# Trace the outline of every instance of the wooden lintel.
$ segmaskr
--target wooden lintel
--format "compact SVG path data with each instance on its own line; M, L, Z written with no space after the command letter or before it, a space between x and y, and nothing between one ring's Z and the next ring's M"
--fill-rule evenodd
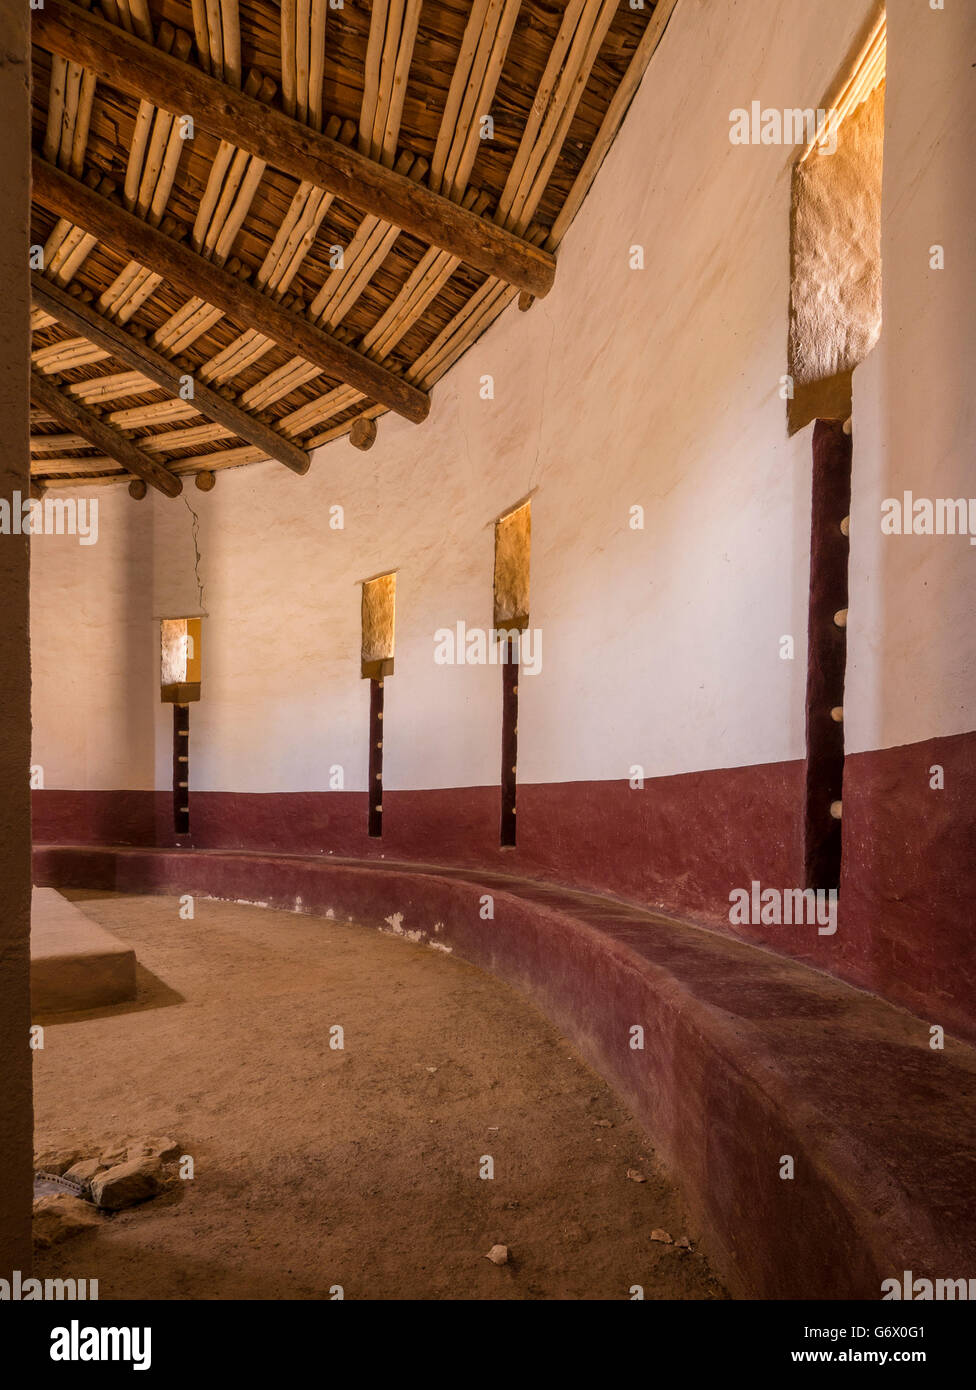
M166 357L82 300L73 297L62 287L35 271L32 277L32 299L35 306L48 312L60 322L106 350L131 369L139 372L175 396L179 395L187 374L193 378L192 405L205 417L230 429L238 436L299 474L307 472L310 462L308 453L201 382L191 370Z
M31 377L31 400L71 431L83 437L129 472L143 479L168 496L177 497L182 490L182 480L151 457L126 435L94 414L79 401L41 373L34 371Z
M164 52L68 0L49 0L32 14L33 43L96 72L113 87L173 113L191 115L197 126L303 181L307 181L502 280L541 299L548 293L554 280L555 261L551 254L352 149L212 78L193 65Z
M198 297L217 308L241 327L251 328L286 347L327 373L416 424L424 420L429 412L429 395L308 321L213 262L180 243L35 155L32 168L32 196L34 200L121 251L124 255L180 286L188 295Z

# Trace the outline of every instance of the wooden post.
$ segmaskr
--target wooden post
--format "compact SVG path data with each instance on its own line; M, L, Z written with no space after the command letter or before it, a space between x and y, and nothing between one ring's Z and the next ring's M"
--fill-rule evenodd
M806 705L807 756L804 823L804 854L805 886L816 889L839 889L842 846L842 820L831 812L832 805L841 803L844 771L843 703L847 654L846 617L848 594L849 541L839 525L850 509L852 442L839 420L817 420L814 430ZM845 623L836 622L837 612L844 612Z
M0 535L0 586L4 618L0 631L0 899L0 1278L10 1281L15 1268L26 1278L31 1274L32 1130L32 1071L30 985L31 846L30 639L29 606L30 541L27 535ZM30 224L30 10L26 3L3 6L3 59L0 63L0 282L3 288L4 331L0 337L0 498L18 507L29 490L29 415L28 396L30 324L26 232Z
M516 812L517 784L519 645L519 638L504 637L501 642L503 695L502 716L501 791L500 845L515 846L517 841Z
M370 706L369 789L368 835L377 838L382 836L383 786L382 778L383 760L383 730L384 684L382 679L370 678Z
M186 836L190 830L189 809L189 704L173 704L173 805L174 831L177 836Z

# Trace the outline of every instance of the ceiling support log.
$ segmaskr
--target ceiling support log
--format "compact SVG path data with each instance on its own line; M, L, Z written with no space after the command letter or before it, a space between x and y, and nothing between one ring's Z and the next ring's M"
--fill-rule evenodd
M127 436L95 415L72 396L58 387L52 380L35 371L31 377L31 400L72 432L85 438L91 444L131 473L151 484L166 495L172 497L178 496L182 490L182 481L167 468L152 458Z
M542 299L550 290L556 270L552 255L356 151L251 98L66 0L48 0L32 14L34 43L92 70L127 95L150 101L168 111L192 116L197 126L299 179L313 184L491 275Z
M412 422L419 423L429 414L429 396L399 377L224 269L154 228L115 203L35 156L32 167L32 196L35 201L71 221L194 296L221 310L240 327L254 329L320 368L324 373L349 385Z
M308 453L202 383L192 372L160 354L146 342L134 337L114 321L100 314L90 305L73 296L35 271L32 277L32 299L35 306L44 309L64 325L106 350L128 367L141 373L160 387L179 398L187 375L193 379L192 405L205 417L230 429L239 437L299 474L307 472L310 462Z

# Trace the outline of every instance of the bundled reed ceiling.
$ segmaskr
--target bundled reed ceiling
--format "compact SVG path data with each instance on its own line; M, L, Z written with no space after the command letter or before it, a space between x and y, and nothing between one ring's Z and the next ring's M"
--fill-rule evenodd
M185 475L274 458L305 472L310 449L353 430L353 442L368 448L375 418L391 408L418 422L428 410L428 390L518 294L544 294L552 281L553 254L604 158L676 1L631 7L627 0L342 0L161 0L49 0L35 13L34 82L35 194L31 243L43 248L43 265L34 271L32 475L37 482L108 482L139 477L173 496Z

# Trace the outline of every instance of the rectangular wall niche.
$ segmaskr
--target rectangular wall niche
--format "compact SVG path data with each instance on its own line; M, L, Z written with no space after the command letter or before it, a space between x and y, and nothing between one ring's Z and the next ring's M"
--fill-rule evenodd
M846 419L851 415L852 372L877 343L881 327L881 213L886 55L885 15L877 17L852 69L828 107L821 134L806 147L794 168L791 207L791 294L790 299L788 429L792 435L816 418Z
M528 626L531 534L531 502L526 501L496 520L493 589L493 623L502 649L499 653L503 685L502 718L500 844L513 847L516 843L519 647L519 633Z
M383 784L382 779L383 757L384 682L394 671L396 574L389 572L364 581L362 587L362 610L361 676L370 680L368 783L369 798L368 833L372 838L382 836Z
M160 670L161 702L173 704L173 766L172 771L174 832L178 835L189 834L189 704L200 699L201 691L202 649L201 635L202 623L200 618L161 619L160 630L161 657Z
M167 703L183 703L199 700L201 684L201 618L177 618L161 620L161 699Z

